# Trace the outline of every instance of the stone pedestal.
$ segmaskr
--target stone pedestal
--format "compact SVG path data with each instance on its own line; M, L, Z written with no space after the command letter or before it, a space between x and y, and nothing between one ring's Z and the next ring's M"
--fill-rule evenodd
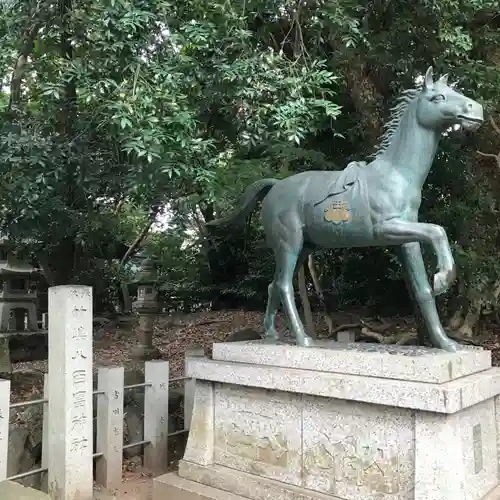
M213 359L194 358L189 361L188 375L196 378L195 402L187 448L178 473L161 476L155 480L155 500L192 492L202 498L273 500L491 500L499 498L500 369L492 368L490 352L481 349L465 350L453 354L421 347L392 347L363 344L324 343L314 348L267 344L254 341L214 344Z

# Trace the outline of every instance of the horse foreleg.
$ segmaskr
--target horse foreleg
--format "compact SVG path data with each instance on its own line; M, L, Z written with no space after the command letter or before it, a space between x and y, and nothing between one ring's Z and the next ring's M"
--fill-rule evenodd
M411 286L414 298L417 303L423 317L432 345L450 352L454 352L458 349L458 344L449 338L443 329L437 310L433 293L428 280L420 245L421 244L417 242L402 244L401 255L403 264L407 272L410 286Z
M295 337L297 345L304 346L309 346L313 345L313 339L306 334L297 309L295 303L294 297L293 282L294 273L300 253L281 247L275 250L276 272L275 286L280 291L281 300L289 321L291 329Z
M441 226L427 223L411 222L399 219L392 219L379 224L375 227L376 237L386 244L402 244L414 242L421 242L426 243L432 246L436 255L438 267L438 271L434 276L434 295L438 295L447 291L453 283L456 277L456 272L454 260L446 232Z

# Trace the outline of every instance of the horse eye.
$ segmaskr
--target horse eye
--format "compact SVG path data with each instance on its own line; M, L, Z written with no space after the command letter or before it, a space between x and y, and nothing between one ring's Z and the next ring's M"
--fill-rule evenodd
M446 99L446 98L443 94L439 94L432 97L431 101L435 102L439 102L447 100Z

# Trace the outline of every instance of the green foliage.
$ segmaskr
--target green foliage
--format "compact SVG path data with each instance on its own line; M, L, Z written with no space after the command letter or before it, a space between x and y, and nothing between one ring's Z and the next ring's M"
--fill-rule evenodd
M243 165L255 156L263 158L264 170L274 167L267 152L279 144L298 143L317 129L319 122L337 117L341 108L332 101L336 79L320 59L307 66L292 63L286 55L274 50L250 29L251 17L241 15L240 6L221 2L210 3L126 0L54 2L48 0L19 2L0 13L0 36L4 49L0 62L10 93L4 93L0 145L0 164L3 230L49 262L57 283L80 279L96 257L111 261L117 254L116 243L131 243L135 236L125 229L116 208L125 201L147 214L151 206L175 204L184 199L196 202L213 199L229 165ZM171 248L183 238L172 233L164 243Z
M236 0L201 2L194 0L61 0L17 0L0 11L0 72L4 89L0 93L0 222L3 230L21 244L20 251L36 254L56 283L97 282L97 269L104 277L101 288L111 288L130 268L118 265L126 246L131 244L160 208L169 220L167 231L155 232L147 239L147 251L159 261L165 288L172 291L201 289L263 300L273 270L272 257L261 244L262 232L255 217L245 234L228 234L216 245L204 238L204 222L229 209L248 184L261 177L284 177L303 170L343 168L351 158L362 159L371 151L397 94L433 63L437 72L450 71L467 93L482 101L488 114L500 112L500 23L496 0L353 1L319 2ZM444 140L424 194L422 218L443 224L449 232L462 272L469 283L496 279L500 273L495 259L498 239L497 212L499 187L494 169L480 165L475 149L498 153L500 144L490 128L484 127L476 139L453 133ZM387 276L396 283L400 278L399 267L387 251L327 252L320 259L327 282L337 278L336 290L345 302L365 302L384 289L373 285Z

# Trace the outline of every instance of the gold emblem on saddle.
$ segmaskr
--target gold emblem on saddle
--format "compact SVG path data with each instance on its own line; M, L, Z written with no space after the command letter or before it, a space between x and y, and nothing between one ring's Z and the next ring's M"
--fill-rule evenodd
M325 208L324 213L324 219L329 222L337 224L350 221L352 220L349 204L347 202L339 201L335 201L329 207Z

